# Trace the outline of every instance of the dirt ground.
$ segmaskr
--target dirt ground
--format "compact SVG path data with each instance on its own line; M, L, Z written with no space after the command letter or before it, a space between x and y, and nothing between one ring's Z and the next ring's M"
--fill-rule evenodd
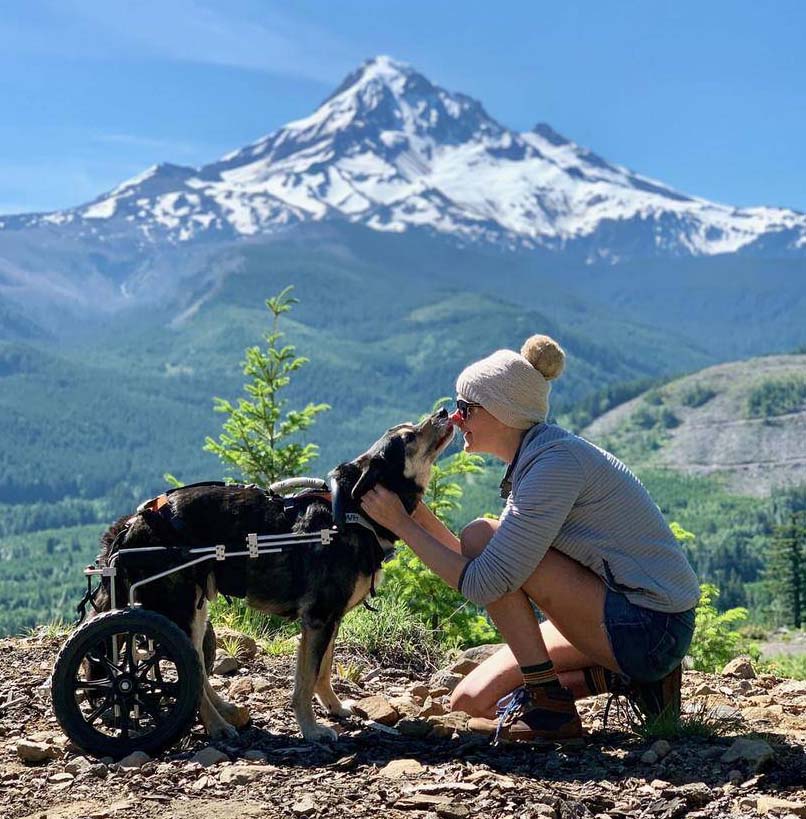
M579 703L588 738L583 747L538 749L519 745L490 745L489 738L468 732L462 714L445 714L446 689L472 662L429 680L394 669L369 669L355 684L338 678L334 686L341 696L353 698L375 719L352 717L331 724L341 734L335 744L309 745L298 735L290 704L294 659L258 654L231 674L214 676L214 685L226 696L251 708L252 722L234 742L210 744L199 725L175 747L137 768L85 757L61 732L50 706L49 674L61 641L53 638L0 639L5 672L0 687L0 818L15 819L242 819L249 817L438 817L456 819L473 816L513 819L591 817L599 819L754 816L759 815L806 816L806 682L685 673L684 706L690 710L704 709L724 727L725 735L707 738L642 739L612 716L607 731L601 726L605 698L592 698ZM220 759L206 766L193 759L202 750ZM38 762L24 760L26 746L46 758ZM336 654L344 669L351 662Z

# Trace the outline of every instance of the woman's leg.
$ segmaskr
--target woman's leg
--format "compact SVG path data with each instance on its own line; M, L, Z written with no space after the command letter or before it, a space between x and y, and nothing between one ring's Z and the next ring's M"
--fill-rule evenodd
M517 687L522 681L520 667L551 660L563 685L571 690L577 698L591 695L581 669L598 665L618 671L603 623L606 588L601 579L585 567L552 548L523 587L488 606L488 613L508 644L468 675L452 694L452 707L477 716L492 716L497 700ZM475 557L483 550L497 527L497 521L482 519L472 523L462 532L461 541L464 555ZM539 606L548 620L539 626L531 608L530 598Z
M496 712L496 704L500 698L510 693L523 682L520 666L509 646L505 644L500 650L483 662L463 679L451 695L451 707L475 716L492 718ZM550 621L544 621L539 628L549 657L553 663L561 684L574 694L575 700L591 696L591 692L582 669L595 664L567 641Z

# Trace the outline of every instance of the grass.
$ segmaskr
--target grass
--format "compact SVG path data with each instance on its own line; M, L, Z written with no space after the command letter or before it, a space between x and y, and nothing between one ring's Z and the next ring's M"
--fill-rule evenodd
M797 655L789 654L784 654L771 657L764 660L759 663L759 670L765 673L770 673L783 678L788 678L798 680L806 680L806 654Z
M65 621L60 617L54 619L43 625L32 627L26 630L26 636L43 639L64 638L70 635L74 629L74 625Z
M697 737L711 738L733 734L742 728L743 722L740 716L728 717L721 715L704 699L697 699L693 705L679 716L667 711L656 718L641 718L630 712L630 729L644 739L681 739Z
M382 666L406 669L410 671L429 672L438 668L444 659L446 651L440 632L431 629L412 613L406 604L398 598L387 597L376 599L373 604L378 608L377 613L361 607L354 609L345 619L340 630L338 641L341 646Z
M442 634L429 628L398 598L384 597L375 600L376 613L359 606L346 616L341 626L337 640L340 649L355 656L359 665L373 664L416 671L432 671L438 667L444 658L447 648ZM263 614L252 609L238 599L228 606L220 596L210 606L210 616L214 626L223 625L254 638L268 655L293 655L296 651L299 626L276 617ZM235 656L223 640L221 645ZM349 675L351 668L345 667Z

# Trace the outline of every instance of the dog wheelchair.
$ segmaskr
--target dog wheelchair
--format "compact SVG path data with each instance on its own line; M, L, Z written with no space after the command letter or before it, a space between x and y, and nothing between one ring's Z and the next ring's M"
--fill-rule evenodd
M303 544L330 544L345 523L364 523L340 509L336 492L333 496L334 527L314 532L266 535L250 533L242 543L192 547L160 546L115 550L105 566L99 558L84 570L88 590L78 607L80 624L88 602L95 612L73 632L58 654L52 674L51 690L54 713L65 734L78 746L94 756L118 759L138 750L152 755L170 746L188 732L195 718L203 687L201 660L189 637L172 620L157 612L143 608L137 597L142 586L207 561L221 561L234 558L254 559ZM334 488L318 478L293 478L273 484L268 491L288 503L305 494L331 493ZM128 573L139 566L140 572L157 557L162 570L132 583ZM101 612L94 602L103 582L109 588L110 610ZM116 585L128 586L128 600L118 600ZM93 591L93 577L101 580Z

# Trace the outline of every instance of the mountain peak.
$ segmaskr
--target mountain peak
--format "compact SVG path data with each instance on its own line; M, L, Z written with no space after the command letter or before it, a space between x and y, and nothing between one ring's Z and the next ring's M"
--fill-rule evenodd
M400 91L409 77L419 74L408 64L398 61L386 55L379 55L366 60L355 70L349 74L335 90L325 100L323 105L351 90L357 91L362 87L374 82L392 87Z

